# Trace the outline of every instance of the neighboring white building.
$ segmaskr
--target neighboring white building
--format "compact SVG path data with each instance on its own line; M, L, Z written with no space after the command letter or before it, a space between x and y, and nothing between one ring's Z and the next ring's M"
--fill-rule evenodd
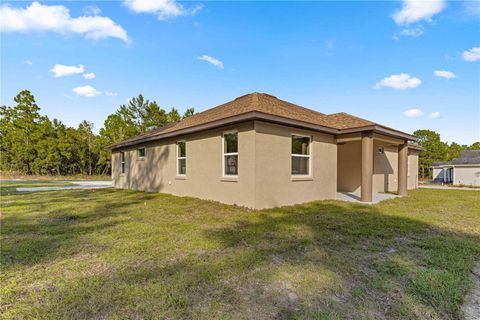
M480 150L466 150L461 152L460 157L451 161L445 162L439 162L433 163L433 179L435 183L451 183L455 185L480 186Z

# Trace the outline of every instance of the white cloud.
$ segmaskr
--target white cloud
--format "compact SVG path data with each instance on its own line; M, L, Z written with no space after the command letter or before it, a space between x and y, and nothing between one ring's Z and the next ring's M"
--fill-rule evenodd
M117 94L119 93L115 92L106 91L105 94L107 96L109 96L114 97L119 95Z
M388 87L392 88L396 90L403 90L417 87L423 82L419 79L411 76L405 73L402 73L397 75L392 75L383 79L379 82L375 84L374 88L379 89L382 87Z
M445 7L446 0L403 0L402 9L394 13L393 16L394 21L399 25L406 25L423 20L430 22L432 17L437 14L441 12Z
M429 118L436 119L436 118L440 118L441 116L440 112L432 112L431 114L430 112Z
M49 31L64 34L73 33L82 35L88 39L99 39L111 37L120 39L126 42L130 41L125 30L109 18L100 16L82 16L74 18L70 16L69 9L61 5L43 5L37 2L34 2L25 8L15 8L7 4L0 6L0 30L3 32L29 32L33 31L44 32Z
M32 65L34 63L30 60L28 59L23 62L28 65Z
M399 37L402 36L418 37L422 35L424 33L424 29L422 25L418 25L413 28L405 28L403 29L399 32L394 35L394 39L399 41Z
M403 112L404 116L411 118L415 117L419 117L423 115L424 113L420 109L412 108L414 109L405 110L407 111Z
M124 0L124 4L132 11L136 13L148 13L156 15L160 20L170 18L181 16L193 15L203 8L201 6L197 6L191 9L188 9L174 0Z
M54 74L54 77L60 77L72 75L76 74L80 74L84 72L84 66L80 64L77 66L70 66L58 64L55 64L50 71Z
M472 48L464 51L462 55L463 59L467 61L472 62L479 61L480 59L480 47L474 47Z
M224 67L223 62L217 59L207 55L203 55L199 57L196 58L199 60L205 61L221 69L225 68Z
M94 5L87 5L83 10L84 14L87 15L91 15L96 16L100 14L101 13L101 9L98 7Z
M91 79L95 78L95 73L91 72L89 73L82 74L84 75L82 76L86 79Z
M81 86L73 88L72 91L79 95L87 97L95 97L101 94L102 93L98 91L93 87L89 85L85 85L87 86Z
M435 72L434 70L434 75L441 78L450 79L454 78L457 76L452 72L444 70L436 70Z

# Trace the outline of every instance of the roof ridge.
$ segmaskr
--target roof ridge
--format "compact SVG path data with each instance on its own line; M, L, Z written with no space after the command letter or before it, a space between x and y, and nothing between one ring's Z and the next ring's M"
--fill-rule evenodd
M325 114L315 110L301 106L291 102L277 98L278 97L268 94L264 93L260 93L260 94L270 98L272 98L281 102L300 109L305 110L309 112L315 113L319 115L324 117L326 116Z
M373 124L374 122L357 116L350 114L346 112L337 112L339 113L335 113L327 115L327 117L337 115L346 115L350 117L354 117L353 118L365 121L367 121Z
M246 96L251 96L252 101L252 105L255 105L256 108L259 104L259 95L260 93L255 92Z

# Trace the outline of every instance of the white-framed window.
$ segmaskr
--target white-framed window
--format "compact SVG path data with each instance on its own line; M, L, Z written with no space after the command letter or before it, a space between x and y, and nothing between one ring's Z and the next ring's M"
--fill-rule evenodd
M145 154L146 152L145 147L141 147L143 148L139 148L137 149L137 153L138 159L140 159L141 160L145 158Z
M180 176L185 176L186 174L186 141L184 140L179 140L181 141L177 141L177 149L177 175Z
M291 139L291 174L295 176L311 176L311 136L307 136L292 134Z
M229 131L223 133L222 142L223 148L222 146L223 160L222 158L223 166L223 176L238 176L238 131Z
M125 173L125 152L120 152L121 168L121 172L122 174Z

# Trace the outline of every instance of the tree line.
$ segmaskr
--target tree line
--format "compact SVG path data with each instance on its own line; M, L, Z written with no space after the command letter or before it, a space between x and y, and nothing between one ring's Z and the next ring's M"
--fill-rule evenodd
M168 112L160 107L156 101L149 101L141 95L133 98L126 104L120 106L116 112L108 116L98 135L94 131L93 123L84 120L75 128L67 126L57 119L42 115L33 95L27 90L23 90L13 99L16 105L12 107L4 105L0 107L0 170L25 174L48 175L80 175L107 174L111 173L111 152L105 149L109 145L179 120L194 114L194 108L189 108L182 116L174 107Z
M93 123L83 120L77 128L69 127L57 119L50 120L49 117L40 114L40 108L36 103L33 95L27 90L23 90L14 98L15 106L11 107L5 105L0 107L0 170L10 172L41 175L109 174L111 170L111 152L105 149L109 145L179 120L194 114L194 108L189 108L182 116L174 107L168 112L160 107L156 101L149 101L141 95L133 98L126 104L120 106L116 112L108 116L98 134L94 133ZM425 150L419 153L419 171L420 177L427 177L431 175L430 168L433 162L453 160L459 156L461 151L467 149L480 149L480 141L468 146L453 142L449 144L440 140L440 134L430 130L418 130L413 133L417 138L419 143Z

